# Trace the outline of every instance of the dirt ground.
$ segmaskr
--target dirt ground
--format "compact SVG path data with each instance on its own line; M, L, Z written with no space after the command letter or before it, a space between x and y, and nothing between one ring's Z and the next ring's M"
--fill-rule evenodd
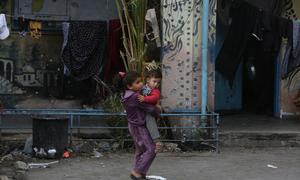
M300 148L287 148L265 149L234 149L222 149L222 153L218 155L210 153L165 153L158 155L150 171L150 175L159 175L165 177L169 180L245 180L298 180L300 176ZM28 172L27 180L91 180L127 180L129 172L131 168L132 154L114 153L116 154L107 154L103 157L96 159L78 157L60 161L60 163L47 169L33 169ZM276 167L268 167L268 164Z

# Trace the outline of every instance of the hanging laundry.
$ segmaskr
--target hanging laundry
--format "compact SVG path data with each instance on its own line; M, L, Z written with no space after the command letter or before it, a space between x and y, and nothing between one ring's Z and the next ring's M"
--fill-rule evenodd
M232 84L238 67L242 59L242 56L247 44L250 35L255 27L257 20L259 16L259 13L255 7L251 6L247 3L243 2L235 2L237 3L231 10L231 14L232 22L222 47L217 57L216 62L216 70L222 74Z
M63 62L70 72L72 76L75 79L79 81L84 80L96 75L99 75L103 68L104 60L104 54L106 45L107 27L107 22L85 21L79 21L77 22L71 22L69 27L68 38L65 48L63 49L62 58Z
M159 31L159 25L158 23L156 14L155 9L148 9L145 18L146 22L145 37L145 43L147 46L145 57L150 61L156 60L156 61L160 59L160 53L161 41Z
M150 22L152 28L152 32L149 33L147 32L146 36L148 40L154 40L156 41L156 45L157 47L161 47L160 34L159 27L156 15L155 9L154 8L152 9L148 9L145 17L145 20ZM153 37L151 38L149 38L149 34L153 34Z
M38 21L30 21L29 23L30 31L30 35L31 37L36 39L40 39L42 35L42 23Z
M125 70L123 62L120 56L120 52L122 43L122 37L121 24L119 19L114 19L116 20L110 20L108 30L109 28L108 36L107 61L106 59L104 74L104 81L108 82L112 80L112 75Z
M61 53L63 53L64 48L66 47L68 40L69 31L70 23L68 22L63 22L62 24L63 40L62 49ZM64 75L70 76L71 73L70 72L66 65L64 65L64 71L63 69Z
M62 25L63 38L62 53L68 41L69 30L70 24L69 22L63 22Z
M216 70L220 72L224 77L228 79L231 85L232 85L236 72L238 67L242 61L242 56L248 42L251 36L255 37L257 40L262 42L262 47L265 54L268 54L268 59L277 56L281 45L282 37L288 38L288 42L291 43L292 35L291 21L277 16L272 15L267 12L257 8L251 5L246 2L237 2L238 5L232 8L232 22L229 31L221 49L217 57L216 62ZM264 61L268 60L262 59Z
M288 56L287 70L286 73L284 77L286 77L292 72L300 66L300 21L293 21L293 36L292 47L290 52L286 52L289 54L285 54Z
M19 17L18 20L18 25L20 30L19 34L21 37L25 37L27 34L29 27L29 20L24 18L25 17Z
M7 38L10 34L9 29L8 30L6 19L5 14L0 14L0 40L3 40Z

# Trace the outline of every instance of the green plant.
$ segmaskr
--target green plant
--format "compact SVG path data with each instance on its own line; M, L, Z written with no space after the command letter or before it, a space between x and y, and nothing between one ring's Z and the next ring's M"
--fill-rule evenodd
M103 104L103 108L105 112L116 113L120 113L124 111L120 98L120 95L117 93L113 94L110 94L105 100ZM126 129L113 129L111 135L111 136L114 140L115 141L119 143L122 149L123 149L125 145L125 141L128 135L128 133ZM114 127L126 127L127 125L127 121L125 117L123 116L111 116L106 118L107 121L109 126Z
M144 41L145 27L145 15L146 15L148 0L115 0L117 7L121 24L122 30L122 37L124 49L125 50L120 52L124 65L127 71L133 70L143 74L144 69L146 46Z

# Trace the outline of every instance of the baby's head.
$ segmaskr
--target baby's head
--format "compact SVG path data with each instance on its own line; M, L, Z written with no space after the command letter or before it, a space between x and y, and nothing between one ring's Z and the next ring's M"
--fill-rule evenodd
M161 81L162 76L160 71L158 70L151 70L147 72L146 75L146 83L151 89L158 88Z

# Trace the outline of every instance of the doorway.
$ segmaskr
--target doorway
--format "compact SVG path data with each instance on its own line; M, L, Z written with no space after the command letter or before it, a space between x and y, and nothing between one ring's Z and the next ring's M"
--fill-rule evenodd
M263 43L257 39L253 36L250 36L247 45L245 52L243 54L243 60L242 83L242 111L248 113L252 113L266 115L274 115L274 109L275 71L275 64L276 54L273 52L269 52L264 50Z

